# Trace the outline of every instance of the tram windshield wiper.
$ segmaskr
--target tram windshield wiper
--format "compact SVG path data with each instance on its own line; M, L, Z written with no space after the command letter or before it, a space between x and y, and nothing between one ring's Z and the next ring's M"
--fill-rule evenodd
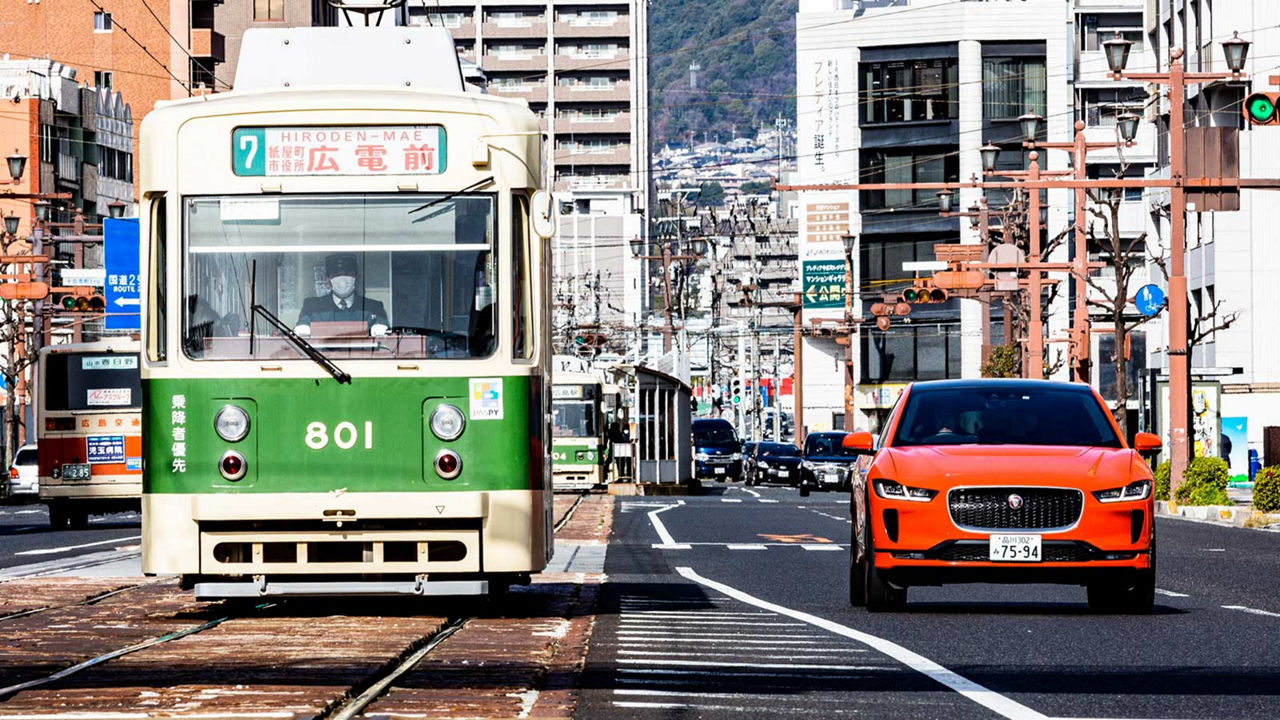
M490 176L461 189L449 193L408 211L410 215L417 213L452 199L463 194L480 188L494 182L494 178Z
M260 304L254 304L251 309L255 313L260 314L305 354L329 373L340 383L347 384L351 383L351 376L340 368L319 350L289 328L276 316Z

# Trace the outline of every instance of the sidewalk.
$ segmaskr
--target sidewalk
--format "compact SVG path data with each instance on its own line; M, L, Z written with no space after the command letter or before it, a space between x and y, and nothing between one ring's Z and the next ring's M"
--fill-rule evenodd
M1254 511L1251 507L1251 493L1247 504L1228 506L1192 506L1180 505L1167 501L1155 501L1155 515L1169 517L1192 521L1280 532L1280 514L1266 514ZM1234 501L1241 502L1233 488L1228 494Z

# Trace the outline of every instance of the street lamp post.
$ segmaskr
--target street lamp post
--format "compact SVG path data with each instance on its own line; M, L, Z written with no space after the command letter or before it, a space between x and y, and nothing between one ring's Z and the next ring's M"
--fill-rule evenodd
M847 341L844 363L844 430L851 432L855 430L853 400L855 384L853 355L855 325L853 311L854 282L852 253L857 237L846 233L842 238L845 265L844 324Z
M1170 256L1168 286L1169 323L1168 338L1170 417L1171 496L1182 482L1184 472L1191 459L1192 447L1190 435L1190 398L1189 313L1185 261L1186 203L1184 182L1186 171L1185 124L1185 85L1241 78L1250 44L1238 38L1238 33L1222 43L1229 73L1187 73L1182 62L1182 50L1174 47L1170 53L1169 71L1161 73L1124 73L1132 43L1118 36L1103 43L1113 80L1133 80L1169 86L1170 142L1169 161L1171 186L1170 191Z

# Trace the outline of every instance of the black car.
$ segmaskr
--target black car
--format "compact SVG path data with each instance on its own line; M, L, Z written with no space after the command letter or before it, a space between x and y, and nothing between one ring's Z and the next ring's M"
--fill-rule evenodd
M742 445L732 425L726 420L713 418L692 420L693 443L695 454L695 478L710 477L720 481L741 479L742 470Z
M801 466L801 492L806 495L809 489L832 490L847 490L850 486L852 468L858 457L852 450L843 447L842 442L847 433L842 431L812 432L806 438L804 456Z
M794 445L786 443L762 442L755 446L750 462L752 471L745 475L748 484L756 485L765 482L779 482L797 486L800 481L800 467L803 459L801 450ZM748 456L744 455L744 463Z

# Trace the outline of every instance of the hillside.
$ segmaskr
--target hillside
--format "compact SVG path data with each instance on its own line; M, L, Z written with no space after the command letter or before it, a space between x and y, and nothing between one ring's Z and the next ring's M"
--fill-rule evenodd
M655 149L666 143L683 144L691 131L700 142L705 131L710 140L717 132L724 141L734 134L751 134L762 122L771 124L778 114L794 122L795 53L794 20L799 0L654 0L649 10L651 141ZM691 87L690 65L697 63L696 87Z

